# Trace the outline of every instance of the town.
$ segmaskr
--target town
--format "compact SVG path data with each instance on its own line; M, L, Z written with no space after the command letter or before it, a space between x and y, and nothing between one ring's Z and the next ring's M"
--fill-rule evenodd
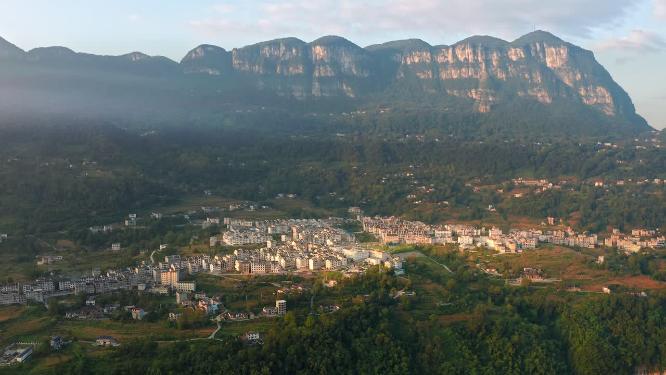
M110 269L103 272L98 268L77 279L61 279L57 277L41 277L29 283L0 285L0 305L24 304L30 301L44 304L49 298L80 294L99 294L123 290L133 290L164 295L177 292L196 292L196 282L190 277L199 273L259 275L272 274L305 274L323 271L363 272L368 266L381 265L402 273L402 259L375 246L359 243L353 235L340 227L346 219L337 218L321 219L290 219L257 221L231 218L207 218L201 226L223 223L225 230L209 239L209 248L214 249L219 245L237 247L232 253L181 257L177 254L167 255L160 261L152 258L137 265L120 269ZM634 229L627 235L615 229L604 239L595 234L578 233L569 227L564 229L512 229L506 232L497 227L483 227L459 224L428 225L422 222L405 220L394 217L367 217L357 208L353 207L349 210L361 224L364 231L374 236L382 245L455 245L462 249L482 247L496 251L500 254L515 253L537 248L541 244L551 244L577 248L613 247L628 253L648 248L664 248L666 238L656 230ZM43 256L37 261L42 264L57 261L62 256ZM556 218L546 218L550 227L556 223ZM160 251L169 251L167 244L160 246Z
M360 208L352 207L348 211L353 218L252 220L226 217L222 218L208 217L200 223L202 228L219 227L221 232L208 238L207 247L215 254L181 255L167 244L152 252L149 258L126 268L101 270L97 267L88 274L72 279L54 275L45 275L30 282L0 285L0 305L37 303L47 305L49 300L80 295L85 297L85 307L66 312L65 320L94 320L107 319L120 310L135 320L143 320L148 312L139 306L122 306L117 303L101 305L96 302L99 296L124 291L160 296L175 296L176 306L202 312L210 320L231 322L282 316L287 312L287 301L276 297L274 306L264 306L257 312L227 309L219 296L211 296L197 289L196 275L208 274L215 277L238 276L298 275L310 278L319 272L334 271L347 275L360 274L372 266L380 266L403 275L403 259L391 253L390 247L396 245L451 245L465 251L481 247L503 254L521 253L548 244L577 248L613 247L628 254L643 249L664 247L664 236L655 230L634 229L628 235L614 229L605 239L595 234L578 233L570 228L556 228L557 219L548 217L542 228L503 230L499 228L459 224L430 225L417 221L410 221L395 217L365 217ZM18 363L26 360L32 352L34 345L15 343L4 350L3 364ZM343 226L353 222L376 239L375 243L362 243ZM121 343L112 336L99 336L93 345L117 347ZM38 258L37 264L46 265L63 260L61 256L43 255ZM531 280L541 280L541 270L525 267L524 276ZM304 287L297 285L284 285L280 293L300 292ZM260 334L247 331L243 337L253 342L260 342ZM183 312L170 311L168 321L175 322L182 318ZM137 215L130 215L125 226L136 226ZM327 311L336 311L340 306L322 306ZM113 244L110 251L119 251L120 244ZM157 253L167 254L157 260Z
M524 250L533 249L542 243L547 243L569 247L592 248L601 246L614 247L626 252L635 252L647 248L664 248L666 238L655 230L635 229L629 234L624 234L615 228L609 236L602 240L597 234L579 233L568 227L564 229L512 229L505 233L502 229L495 227L480 227L457 224L427 225L421 222L404 220L394 217L362 217L363 230L372 234L383 244L416 244L420 245L451 244L457 245L464 250L476 247L485 247L503 253L518 253ZM549 216L547 220L550 226L555 225L556 219Z

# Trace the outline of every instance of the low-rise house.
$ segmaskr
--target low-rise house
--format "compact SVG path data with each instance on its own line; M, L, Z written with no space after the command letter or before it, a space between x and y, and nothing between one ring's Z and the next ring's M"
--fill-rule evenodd
M264 307L261 314L264 316L270 317L277 316L277 309L274 307Z
M260 333L256 332L246 332L242 337L241 335L241 340L248 344L252 345L257 344L263 344Z
M170 312L168 316L168 320L174 322L178 320L182 315L183 314L179 313Z
M17 292L0 292L0 305L24 304L28 303L27 302L27 299L25 295L20 294Z
M27 345L13 344L4 349L0 356L0 365L8 365L25 362L33 353L33 345Z
M57 256L45 255L43 256L38 256L37 259L37 265L45 265L52 264L56 262L64 260L62 256Z
M142 320L145 316L147 313L141 308L137 308L135 307L130 310L132 317L135 320Z
M176 303L178 304L182 304L186 301L190 301L190 297L189 293L185 292L176 292Z
M96 346L109 347L116 347L121 345L119 343L114 337L110 336L100 336L96 338L95 344Z
M540 281L544 279L542 272L540 269L530 268L524 268L523 271L523 278L525 278L534 281Z

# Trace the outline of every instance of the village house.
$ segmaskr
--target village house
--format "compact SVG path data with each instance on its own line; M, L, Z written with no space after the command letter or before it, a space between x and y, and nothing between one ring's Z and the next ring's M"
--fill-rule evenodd
M12 344L4 349L2 353L0 353L0 366L4 365L8 365L25 362L33 353L34 347L30 345Z
M137 320L143 320L143 318L148 314L141 308L133 307L135 308L130 309L130 314L131 312L132 319Z
M113 337L111 336L100 336L96 338L95 343L96 346L109 347L115 347L120 346L119 342Z

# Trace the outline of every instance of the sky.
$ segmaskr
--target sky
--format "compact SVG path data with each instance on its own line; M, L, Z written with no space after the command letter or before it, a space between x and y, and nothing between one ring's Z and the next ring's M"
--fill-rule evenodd
M214 44L229 49L275 38L293 36L309 42L323 35L340 35L362 46L398 39L419 38L431 44L452 44L471 35L491 35L511 41L535 29L547 30L570 42L591 50L619 84L630 94L639 112L655 128L666 128L666 0L338 0L31 0L1 0L0 5L0 36L26 50L37 47L59 45L82 52L116 55L134 51L166 56L178 61L192 48L203 43Z

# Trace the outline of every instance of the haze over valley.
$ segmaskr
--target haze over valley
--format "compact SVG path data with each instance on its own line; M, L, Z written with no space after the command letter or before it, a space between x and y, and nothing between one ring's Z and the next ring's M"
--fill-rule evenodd
M200 1L117 0L107 3L6 0L0 12L0 78L0 375L29 374L577 374L665 374L666 370L666 148L661 57L666 55L666 4L663 0L538 2L534 0Z

